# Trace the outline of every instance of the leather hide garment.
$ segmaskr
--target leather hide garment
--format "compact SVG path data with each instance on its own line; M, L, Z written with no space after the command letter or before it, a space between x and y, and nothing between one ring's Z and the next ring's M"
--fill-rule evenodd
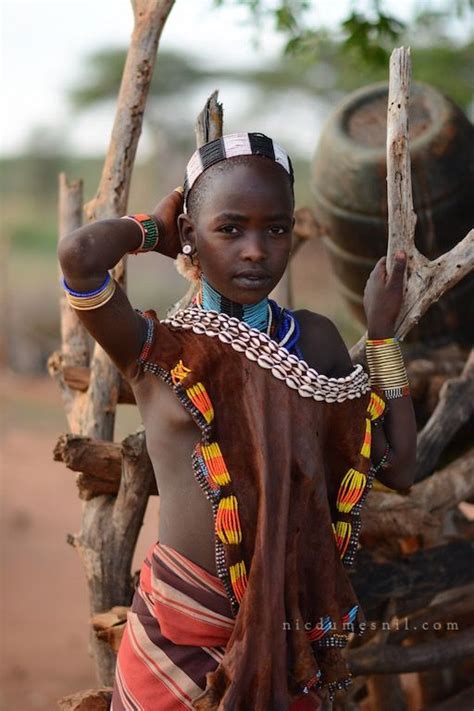
M317 688L328 688L330 695L351 683L342 651L351 632L356 632L364 619L345 569L353 561L360 526L359 511L371 485L370 444L371 421L383 413L383 399L371 392L367 375L359 365L345 378L326 378L262 334L231 316L191 307L161 323L153 311L146 312L149 333L140 359L141 367L166 381L201 429L201 439L193 452L193 470L211 504L215 519L217 572L226 589L236 621L224 658L215 672L208 674L206 691L194 703L196 709L286 711L292 700Z

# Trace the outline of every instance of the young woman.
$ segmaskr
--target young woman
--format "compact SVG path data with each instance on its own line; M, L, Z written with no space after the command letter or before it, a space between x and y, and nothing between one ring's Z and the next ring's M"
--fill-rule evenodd
M317 709L324 695L351 683L342 652L350 632L357 632L363 617L344 568L353 561L360 527L359 512L374 476L393 489L406 489L413 481L416 435L414 414L394 326L401 305L405 256L398 253L392 274L386 275L384 259L377 264L365 288L365 304L368 327L367 355L371 380L360 366L354 367L337 329L326 317L304 310L289 312L267 298L282 276L290 255L294 217L293 172L289 156L267 136L243 133L227 135L200 148L188 163L184 188L173 191L150 213L83 226L60 242L59 253L67 296L84 324L131 383L143 421L160 497L159 543L153 546L144 564L118 658L113 709ZM179 250L201 285L195 304L160 323L153 311L137 313L107 272L127 253L154 250L175 258Z

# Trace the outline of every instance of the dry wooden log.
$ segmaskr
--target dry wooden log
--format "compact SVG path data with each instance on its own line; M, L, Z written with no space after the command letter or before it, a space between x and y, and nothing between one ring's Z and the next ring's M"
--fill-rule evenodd
M405 673L430 669L442 668L456 663L474 653L474 629L467 629L437 641L413 646L385 645L368 645L352 650L348 650L347 656L350 670L353 675Z
M83 392L87 392L90 382L90 371L88 367L70 366L61 365L63 378L67 386L72 390ZM133 392L128 382L122 378L120 378L118 397L118 404L136 404Z
M434 469L443 450L463 424L467 422L474 412L474 350L472 350L463 370L460 376L456 378L452 378L445 382L441 389L438 404L430 419L418 436L417 445L417 464L415 480L420 481L429 475Z
M394 537L399 538L418 535L433 539L438 536L445 512L451 509L463 500L469 500L474 494L474 478L472 474L474 467L474 447L461 457L427 479L414 485L407 496L396 492L384 492L374 491L368 498L363 514L363 533L374 538L384 539Z
M414 235L416 220L413 209L408 132L408 106L411 75L410 51L404 48L393 50L390 60L390 69L387 126L387 181L389 238L388 242L387 267L389 273L394 253L400 249L407 253L407 270L403 303L396 327L396 336L402 339L420 319L430 306L434 302L474 269L474 230L470 230L464 239L448 252L431 262L415 248ZM364 345L368 334L364 334L351 351L353 362L364 362Z
M122 464L122 450L120 444L102 440L97 440L72 434L62 434L58 440L53 453L54 461L63 461L69 469L78 472L84 472L91 475L95 475L101 480L113 483L117 491L120 480Z
M112 687L105 687L97 689L91 689L63 697L58 702L59 711L109 711L112 695Z
M119 486L119 482L114 482L100 479L100 478L82 472L77 474L76 480L76 484L79 496L82 501L89 501L98 496L114 496L117 494Z
M438 593L455 588L474 583L474 542L461 539L456 539L444 545L418 551L408 556L402 556L383 562L379 561L375 555L363 549L358 552L354 570L350 572L351 581L368 620L380 620L386 600L392 597L396 602L398 616L402 616L427 605Z
M96 440L71 434L62 434L59 438L53 453L54 460L64 462L69 469L79 473L76 480L80 498L84 500L89 500L102 494L118 494L122 470L122 445L102 440ZM154 495L158 494L155 477L153 475L149 494ZM149 465L152 468L151 461Z

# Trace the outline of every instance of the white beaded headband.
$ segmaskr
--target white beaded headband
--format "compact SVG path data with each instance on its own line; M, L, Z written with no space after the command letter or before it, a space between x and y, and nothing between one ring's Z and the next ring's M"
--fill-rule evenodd
M232 133L205 144L195 151L187 165L184 183L184 210L186 212L187 198L191 189L198 178L203 172L216 163L236 156L257 155L268 157L282 166L288 174L293 187L294 175L291 161L285 150L270 138L260 133Z

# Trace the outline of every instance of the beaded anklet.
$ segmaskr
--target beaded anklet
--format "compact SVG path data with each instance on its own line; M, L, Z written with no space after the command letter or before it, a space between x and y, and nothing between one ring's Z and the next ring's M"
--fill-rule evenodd
M85 292L79 292L71 289L63 277L62 281L62 285L66 293L66 298L71 307L77 310L94 310L106 304L111 299L115 292L116 286L116 282L111 277L108 272L103 284L93 291Z

